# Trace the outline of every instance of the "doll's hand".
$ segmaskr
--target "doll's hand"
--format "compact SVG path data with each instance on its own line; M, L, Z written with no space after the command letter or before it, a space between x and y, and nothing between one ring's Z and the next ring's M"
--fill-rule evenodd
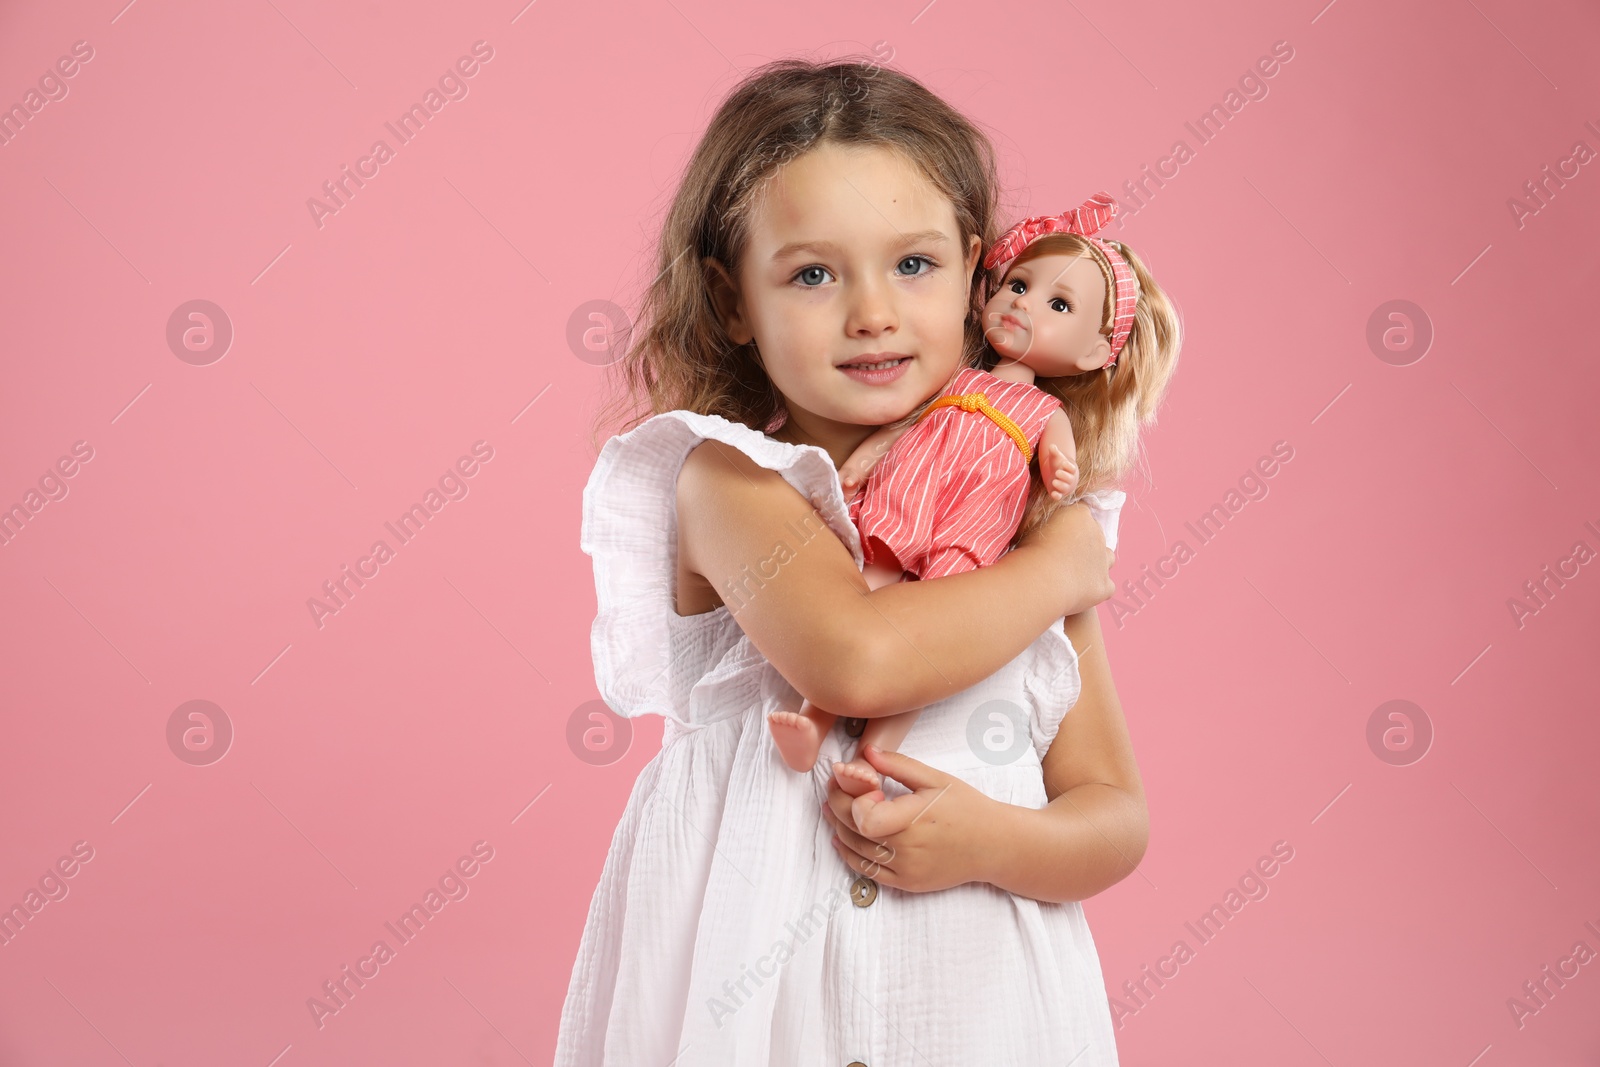
M906 756L864 745L860 754L877 771L916 791L887 801L880 789L865 795L879 801L865 817L866 825L858 828L852 817L852 798L830 777L823 816L835 829L834 849L850 869L891 887L914 892L930 892L983 879L987 827L992 826L992 808L997 803L961 779Z
M871 472L877 464L909 427L892 425L880 428L867 437L852 453L839 468L839 474L846 501L851 500L861 492Z
M1053 499L1060 500L1070 497L1077 486L1079 478L1079 470L1074 458L1066 456L1059 447L1051 444L1040 458L1041 466L1041 478Z

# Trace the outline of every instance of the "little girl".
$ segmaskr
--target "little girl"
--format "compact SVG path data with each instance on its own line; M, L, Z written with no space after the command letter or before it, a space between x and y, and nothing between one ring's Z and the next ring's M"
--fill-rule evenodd
M715 112L672 197L634 340L620 363L632 428L606 442L583 495L582 547L593 559L598 608L591 643L598 693L618 715L664 717L663 747L640 771L611 840L571 973L553 1060L558 1067L729 1064L890 1067L973 1062L1116 1065L1115 1037L1098 956L1080 902L1131 874L1149 839L1143 792L1091 608L1115 591L1106 574L1121 494L1043 514L1000 560L972 572L869 589L837 469L874 429L906 419L983 350L982 251L997 238L994 151L985 134L917 81L874 63L793 61L776 61L750 74ZM938 796L935 815L868 842L831 805L829 760L846 755L840 731L830 731L811 774L789 773L766 730L769 713L808 700L849 717L873 718L923 708L920 726L894 757L905 779L925 782L879 808ZM1079 467L1085 485L1121 473L1157 385L1154 375L1118 405L1122 370L1057 392L1069 412L1106 410L1112 425L1080 428ZM1019 752L1003 764L982 758L965 741L975 713L1002 704L1022 716ZM867 859L874 843L904 852Z
M986 338L998 363L991 374L968 367L911 423L886 427L868 437L839 470L846 493L866 485L851 501L851 517L861 536L868 586L877 589L908 574L926 580L994 563L1016 532L1030 494L1030 463L1037 451L1040 481L1054 501L1071 496L1079 481L1075 438L1059 397L1034 386L1036 378L1061 379L1092 373L1111 374L1124 350L1140 386L1159 390L1170 375L1179 339L1170 303L1126 245L1093 237L1116 215L1113 198L1100 192L1079 207L1056 216L1032 216L1009 229L987 253L983 266L999 270L1002 281L985 308ZM835 715L807 703L797 712L782 710L769 715L769 728L787 765L797 771L810 770ZM857 824L865 823L880 776L860 757L832 768L842 789L859 798L853 808ZM918 717L916 710L867 722L860 744L895 751ZM1091 398L1098 408L1085 420L1094 433L1109 425L1112 394L1108 390Z

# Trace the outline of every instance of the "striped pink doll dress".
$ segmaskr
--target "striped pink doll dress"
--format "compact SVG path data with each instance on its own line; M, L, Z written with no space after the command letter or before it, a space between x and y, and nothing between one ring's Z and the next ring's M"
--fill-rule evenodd
M897 440L873 469L862 492L850 503L850 517L860 533L865 561L873 563L874 537L891 550L903 569L923 580L968 571L992 563L1003 553L1017 529L1029 497L1030 465L1017 443L996 421L979 411L968 411L953 405L931 410ZM1060 405L1059 399L1031 385L1005 380L983 371L963 366L946 389L946 395L982 393L991 405L1014 421L1034 451L1047 420Z

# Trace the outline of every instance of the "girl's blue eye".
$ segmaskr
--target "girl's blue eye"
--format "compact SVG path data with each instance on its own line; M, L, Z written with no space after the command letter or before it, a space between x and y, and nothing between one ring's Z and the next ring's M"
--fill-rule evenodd
M813 265L802 269L796 274L796 279L802 279L808 276L814 277L817 272L825 275L830 274L826 269L820 266ZM815 287L821 284L821 280L816 278L815 284L802 282L804 287Z
M899 266L903 266L907 263L916 262L920 262L926 264L928 269L919 271L905 276L919 276L927 273L933 269L935 265L932 260L925 256L921 255L913 255L905 258L900 261Z

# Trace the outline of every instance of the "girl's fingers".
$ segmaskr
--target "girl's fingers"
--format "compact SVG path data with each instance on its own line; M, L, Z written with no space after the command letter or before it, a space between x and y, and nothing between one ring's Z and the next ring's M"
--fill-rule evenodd
M898 876L892 869L885 866L879 861L867 859L852 851L835 838L832 842L833 846L847 866L859 873L864 874L882 884L898 888Z
M915 791L930 788L946 788L957 780L953 776L897 751L885 750L871 744L862 745L861 754L875 769ZM907 797L899 797L890 804L904 801Z
M892 876L899 877L893 866L896 859L896 850L890 846L850 830L835 818L830 820L835 828L835 836L830 840L841 856L855 870L881 881L880 872L886 872Z
M865 844L865 839L854 829L853 820L848 814L842 817L835 812L831 802L823 804L823 816L833 829L838 838L847 840L852 847L860 847ZM848 801L852 799L840 791L840 795ZM846 807L847 814L851 808ZM830 797L833 792L830 787Z
M859 833L846 820L842 819L832 811L831 806L825 806L824 811L825 817L833 827L836 835L835 841L843 841L853 853L870 858L887 859L892 853L892 849Z
M867 842L868 849L865 853L844 843L837 835L831 841L852 866L859 870L888 869L886 865L894 859L892 850Z
M839 832L845 828L846 824L832 808L832 796L835 788L830 782L830 800L822 805L823 818L834 828L835 832ZM847 800L851 799L840 790L838 794Z

